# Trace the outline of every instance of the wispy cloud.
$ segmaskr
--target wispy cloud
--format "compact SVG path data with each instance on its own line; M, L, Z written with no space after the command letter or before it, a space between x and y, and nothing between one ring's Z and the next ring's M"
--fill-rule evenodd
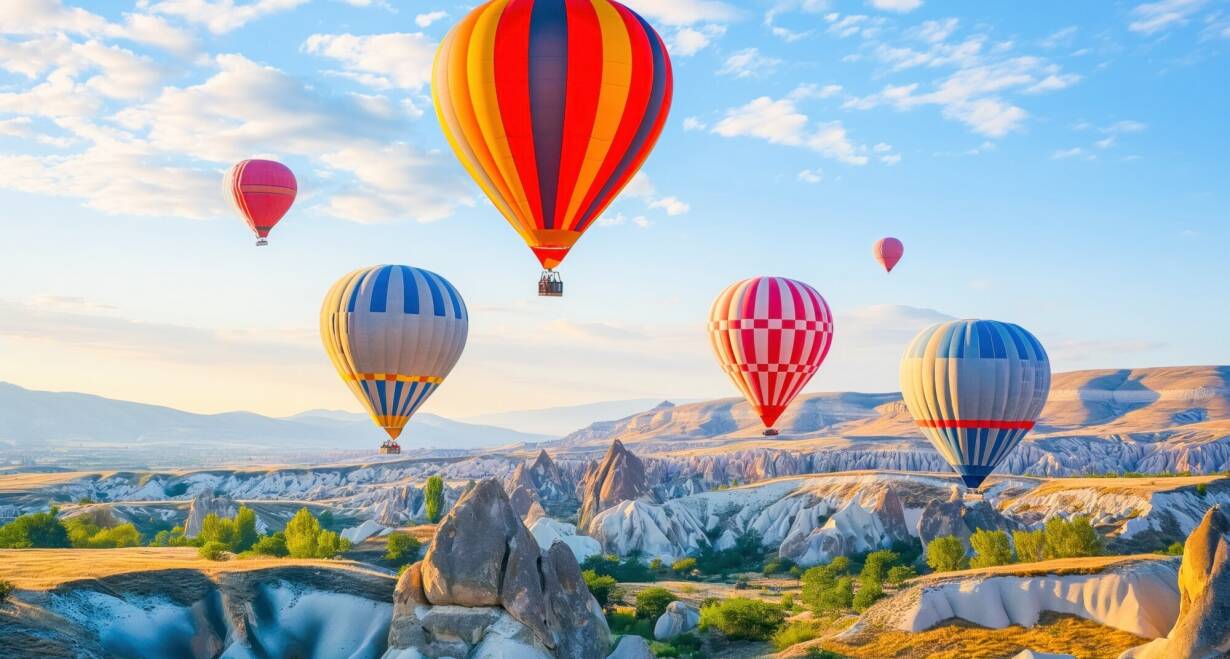
M1149 35L1188 23L1191 17L1207 4L1207 0L1159 0L1155 2L1143 3L1133 8L1131 12L1132 20L1128 26L1130 30Z
M840 121L814 122L798 108L795 95L780 99L764 96L757 98L741 106L727 110L723 118L712 126L711 132L726 137L754 137L775 144L808 148L830 158L852 165L864 165L868 162L867 147L855 144Z
M771 74L781 64L782 60L761 54L757 48L752 47L741 50L729 56L718 70L718 75L729 75L740 78L761 77Z

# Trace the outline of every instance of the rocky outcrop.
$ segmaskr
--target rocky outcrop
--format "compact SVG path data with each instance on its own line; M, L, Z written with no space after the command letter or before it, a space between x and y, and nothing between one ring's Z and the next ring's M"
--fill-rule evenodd
M587 536L578 535L574 525L558 521L548 517L540 517L529 524L529 530L542 550L546 552L555 542L561 542L571 549L578 562L582 563L588 558L602 552L601 544L596 540Z
M1166 637L1124 653L1121 659L1163 659L1171 657L1182 657L1194 659L1208 659L1225 656L1230 650L1230 517L1220 506L1209 509L1200 524L1187 539L1178 578L1180 601L1178 618Z
M563 542L555 542L545 552L522 523L503 488L494 480L483 480L465 494L440 525L424 559L407 570L398 582L387 657L417 657L411 650L427 657L500 657L505 656L591 658L604 657L609 647L609 633L603 613L586 587L573 551Z
M542 505L537 489L530 476L529 471L525 464L519 464L504 484L504 489L508 495L514 511L518 517L524 518L535 504L541 509Z
M668 605L666 610L656 621L654 629L654 637L658 640L669 640L694 629L699 624L699 611L693 606L680 601L673 601Z
M1003 530L1009 533L1021 527L1017 523L1001 514L985 501L978 501L968 504L963 501L958 491L954 488L951 496L947 501L933 500L924 507L919 517L915 533L924 546L936 538L944 536L957 536L968 548L970 536L978 529L991 530Z
M644 638L633 634L629 634L622 637L620 641L608 659L653 659L655 656Z
M564 507L575 507L577 504L575 480L568 478L546 451L542 449L528 470L529 475L537 491L539 498L547 506L555 510Z
M890 547L896 542L905 542L911 539L904 515L904 509L901 502L892 489L885 489L866 507L857 500L851 501L831 517L823 525L808 532L794 532L785 538L779 548L779 554L801 565L814 565L827 562L837 556L870 551Z
M623 502L598 514L590 523L587 529L589 535L600 543L605 552L625 556L636 552L646 559L658 558L668 563L695 551L709 543L704 526L689 508L677 501L669 501L664 504L652 504L640 499Z
M385 527L372 520L367 520L355 527L347 528L340 532L340 536L348 541L353 545L358 545L373 536L380 535L386 535L389 530Z
M579 523L583 528L600 512L623 501L635 500L650 492L643 461L626 449L620 441L615 440L601 461L587 469L580 484L581 504Z
M184 524L184 536L190 538L195 538L200 532L205 518L210 514L215 514L223 518L234 517L238 510L237 502L226 496L217 496L207 493L203 493L192 499L189 509L188 516Z

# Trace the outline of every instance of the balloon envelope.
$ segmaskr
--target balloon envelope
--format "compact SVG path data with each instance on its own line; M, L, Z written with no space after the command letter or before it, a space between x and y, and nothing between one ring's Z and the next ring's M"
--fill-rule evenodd
M957 320L930 327L915 337L906 350L900 365L900 385L905 403L919 427L968 487L976 489L1033 427L1047 399L1051 378L1049 360L1041 343L1030 333L1017 325L989 320Z
M297 195L297 182L291 170L279 162L267 160L252 159L239 162L228 171L224 180L224 193L234 208L259 238L266 239L270 231L290 209Z
M877 241L873 248L873 254L877 260L885 268L886 272L890 272L900 260L903 254L904 250L903 244L897 238L891 237L886 237Z
M432 90L439 120L460 162L528 245L546 269L554 268L637 172L658 139L670 108L673 84L670 60L662 39L644 19L614 0L493 0L475 7L442 41L434 63Z
M450 282L433 272L402 265L380 265L354 271L337 281L325 297L320 314L321 337L326 351L339 374L374 420L393 439L397 438L411 416L435 391L454 366L463 351L468 333L468 314L464 301Z
M760 417L766 427L771 427L798 393L814 375L826 357L832 342L833 326L831 311L821 295L806 283L780 277L756 277L732 284L719 295L711 307L708 327L713 348L720 364Z

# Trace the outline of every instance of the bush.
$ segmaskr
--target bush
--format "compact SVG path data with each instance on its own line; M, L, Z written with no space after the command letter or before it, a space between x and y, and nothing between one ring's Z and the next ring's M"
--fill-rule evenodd
M289 555L286 538L282 531L261 537L251 548L250 552L255 554L278 557L285 557Z
M780 651L797 644L818 638L820 634L815 624L807 622L795 622L787 625L779 629L773 636L771 641L775 649Z
M438 476L431 476L427 480L423 490L425 510L429 521L432 523L437 523L442 515L444 503L443 494L443 480Z
M614 611L607 614L608 625L612 634L623 635L637 635L649 639L653 639L653 627L654 623L646 619L637 618L632 612Z
M802 587L801 600L817 613L832 612L851 607L853 595L853 580L846 575L849 569L849 560L843 556L839 556L826 565L810 568L801 575Z
M1182 556L1184 552L1184 544L1180 542L1174 542L1167 547L1164 553L1174 556Z
M732 640L768 640L782 624L786 615L779 605L761 601L743 598L732 598L700 610L700 629L716 628Z
M760 535L754 531L749 531L736 538L735 547L719 551L715 550L710 547L703 548L697 559L697 569L702 573L712 575L752 569L760 569L760 563L764 549Z
M676 657L680 658L689 657L701 657L700 652L703 644L697 636L687 633L664 642L655 641L650 643L650 648L655 657Z
M590 569L583 571L583 577L590 592L595 598L600 606L606 607L609 603L617 589L617 583L615 579L607 575L601 575Z
M233 521L233 537L231 545L231 550L237 553L246 551L253 547L259 540L259 536L256 526L256 517L253 510L245 506L240 506Z
M232 519L223 518L214 513L209 513L204 519L197 537L202 544L217 543L223 544L229 549L233 544L235 537L235 525Z
M763 572L766 576L781 573L789 572L796 565L790 559L778 556L771 559L764 564Z
M875 581L877 585L882 584L886 577L889 567L900 562L900 556L895 552L888 550L878 550L868 554L864 560L864 564L860 574L860 579Z
M342 553L350 549L350 545L349 541L343 538L336 532L332 531L322 530L317 539L316 557L326 559L333 558Z
M636 613L637 617L656 621L665 611L669 604L677 599L674 593L664 588L658 587L652 587L640 591L636 596Z
M616 555L596 555L588 558L581 564L582 570L591 570L600 575L610 576L619 582L651 582L656 580L656 574L635 557L630 557L621 561Z
M697 561L694 557L686 557L675 561L671 566L671 570L678 574L684 575L689 574L696 569Z
M651 570L655 571L659 571L663 569L663 561L659 558L654 558L649 562L648 566Z
M956 536L949 535L935 538L926 546L926 562L934 571L941 572L958 570L963 567L965 559L965 547Z
M14 585L10 582L0 578L0 603L4 603L7 599L14 589Z
M23 515L0 528L0 548L67 548L71 546L66 527L57 519L58 511L55 507L48 512Z
M812 647L807 649L803 659L846 659L844 656L832 651L822 648Z
M1094 556L1102 553L1102 541L1100 536L1090 523L1087 516L1080 515L1067 521L1055 516L1046 522L1043 529L1046 543L1046 554L1048 558L1064 558Z
M284 533L288 554L294 558L331 558L349 549L350 543L335 532L321 529L318 521L307 508L301 508L287 525Z
M399 565L413 562L417 557L422 543L417 539L407 534L399 532L393 532L388 535L386 541L386 550L385 559Z
M198 550L200 557L209 560L214 561L223 560L225 553L228 549L227 545L221 542L215 541L210 541L202 545Z
M1042 530L1034 531L1016 531L1012 534L1018 562L1037 562L1046 559L1046 543L1045 536Z
M886 577L886 582L894 586L898 586L908 580L917 576L917 572L912 566L902 565L898 565L890 568Z
M68 519L63 523L69 537L71 546L75 548L110 548L139 546L141 542L141 536L133 524L127 523L108 528L100 528L90 517L84 516Z
M970 538L970 543L974 551L974 555L970 562L971 567L978 568L985 568L1008 564L1012 562L1012 552L1007 533L1001 530L990 531L982 529L977 529Z
M883 591L881 582L869 577L861 577L859 583L859 589L854 594L851 603L852 607L860 612L864 611L871 606L874 602L883 597Z
M1205 497L1207 493L1207 484L1203 483L1200 483L1195 486L1195 490L1198 496Z
M790 593L786 593L782 595L780 604L784 610L789 611L793 611L795 605L794 596Z

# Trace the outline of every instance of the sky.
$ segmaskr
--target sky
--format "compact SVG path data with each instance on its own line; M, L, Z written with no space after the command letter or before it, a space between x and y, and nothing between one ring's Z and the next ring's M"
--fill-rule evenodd
M982 317L1020 323L1047 345L1054 370L1230 363L1230 269L1223 254L1230 239L1230 124L1230 2L1210 0L997 3L924 0L629 0L667 42L675 71L675 101L659 143L639 175L563 263L564 298L537 298L538 263L451 155L432 108L429 72L437 43L474 4L429 0L6 0L0 3L0 379L34 389L78 391L205 412L243 409L279 416L314 408L359 410L321 349L316 320L324 293L336 278L365 264L404 263L436 271L454 283L471 308L471 335L459 365L423 410L452 417L631 398L710 398L736 394L711 354L704 323L713 297L732 281L755 275L783 275L809 282L826 297L836 316L833 352L806 390L895 391L899 355L915 332L950 317ZM223 170L246 157L276 157L297 172L301 196L265 248L256 249L247 227L229 212L220 192ZM870 256L873 242L886 234L905 242L905 258L890 276Z

